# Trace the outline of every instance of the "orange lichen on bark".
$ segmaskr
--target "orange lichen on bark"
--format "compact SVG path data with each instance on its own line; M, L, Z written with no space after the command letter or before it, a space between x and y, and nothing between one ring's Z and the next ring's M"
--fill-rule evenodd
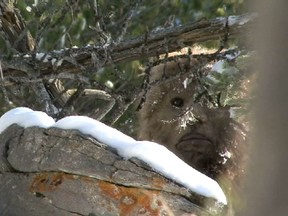
M171 215L167 212L170 212L169 208L166 206L158 191L148 190L137 188L130 188L122 186L118 186L107 182L100 181L98 185L103 193L117 204L119 208L119 212L121 216L136 215L145 215L156 216L163 215L165 211L167 215Z
M41 173L36 176L33 180L30 187L30 192L48 192L56 190L59 186L63 183L64 179L73 179L73 175L71 175L63 173L52 173L44 172L46 173Z
M95 186L97 185L102 197L107 201L103 202L98 202L98 206L103 204L106 209L112 208L114 205L118 210L120 216L145 215L153 216L168 215L173 215L164 198L162 197L160 192L156 190L148 190L140 188L135 187L135 188L116 185L115 184L99 180L81 176L77 176L70 174L55 172L47 172L43 173L40 173L34 177L30 186L29 191L33 193L39 193L52 192L56 190L63 184L65 180L79 180L91 183ZM165 181L160 178L153 178L154 187L161 189L165 185Z

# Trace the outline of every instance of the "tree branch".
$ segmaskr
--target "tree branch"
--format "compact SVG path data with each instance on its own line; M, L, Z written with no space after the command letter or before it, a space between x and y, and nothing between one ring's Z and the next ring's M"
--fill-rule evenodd
M245 34L255 19L256 14L245 14L240 16L233 16L216 18L211 20L201 20L197 22L153 32L141 36L134 39L124 41L116 45L112 44L106 47L94 46L88 46L79 48L63 49L59 51L49 52L44 60L34 59L30 55L23 58L23 56L14 56L13 60L2 59L4 77L7 76L20 76L24 73L32 73L28 66L35 63L41 72L39 76L43 77L52 73L82 73L84 68L91 71L91 65L94 65L94 71L98 71L97 64L94 64L95 54L102 67L117 63L130 61L159 55L167 52L172 52L180 49L186 46L190 46L196 43L205 42L211 40L217 40L223 38L226 34L230 38L239 36L241 34Z

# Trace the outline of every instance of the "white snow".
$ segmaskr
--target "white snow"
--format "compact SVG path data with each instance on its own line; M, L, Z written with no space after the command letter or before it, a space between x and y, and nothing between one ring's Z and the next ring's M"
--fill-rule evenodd
M226 26L226 18L224 17L217 17L216 19L220 21L218 22L222 22L224 27Z
M239 21L239 16L229 16L228 18L228 22L229 26L232 26L238 23Z
M55 123L53 119L43 112L39 111L34 111L28 108L23 107L19 107L6 112L0 119L0 133L4 131L6 128L15 123L25 128L33 126L37 126L45 128L51 127L55 127L63 129L74 129L78 130L84 134L90 135L102 142L116 149L119 155L127 159L134 157L144 161L157 171L168 178L172 179L176 182L183 185L194 192L204 196L213 198L226 205L227 201L226 196L217 182L191 167L179 158L165 147L156 143L145 141L137 141L117 130L89 117L81 116L72 116L63 118Z
M44 57L45 53L36 53L36 59L39 60L40 60Z
M231 158L232 154L231 152L227 150L228 151L224 151L226 152L222 155L227 158Z
M228 22L229 26L232 26L237 24L239 25L243 25L249 22L250 21L254 20L258 15L257 13L253 13L248 15L242 16L229 16L228 18Z
M136 142L134 139L113 128L108 126L103 123L88 117L84 116L70 116L62 119L56 122L53 126L54 127L65 129L76 129L83 133L84 134L90 135L94 137L101 142L102 142L112 147L117 149L119 148L128 146ZM121 154L119 154L124 157L126 156Z
M165 147L156 143L147 141L137 141L136 144L128 148L123 149L125 156L129 158L135 157L144 161L151 166L160 173L169 178L181 184L195 192L204 196L214 198L220 202L226 205L227 203L226 197L224 193L220 187L217 182L193 168L187 164L174 154Z
M58 67L62 65L63 61L63 59L61 59L56 62L56 67ZM52 64L53 64L53 63L52 62Z
M50 58L51 60L51 56L49 55L44 54L46 53L36 53L36 59L40 61L42 60L44 62L48 62L49 60ZM43 60L44 55L45 57Z
M232 157L232 153L230 151L226 150L225 152L221 154L220 152L220 155L223 159L222 164L225 164L228 160L228 159Z
M32 11L32 8L29 6L27 6L26 9L29 13L30 12Z
M225 55L226 59L228 60L232 60L238 57L241 53L239 50L238 52L232 53L234 54L229 54Z
M28 108L22 107L18 107L20 108L15 108L5 113L0 119L0 133L6 129L8 127L13 124L17 124L25 128L33 126L38 126L43 128L47 128L53 125L55 122L52 118L45 113L40 111L34 111Z
M113 82L109 80L108 80L105 82L105 86L112 89L114 86Z
M55 64L57 60L58 59L54 58L51 60L52 65L56 65Z
M188 78L186 78L183 82L184 89L186 89L188 84Z

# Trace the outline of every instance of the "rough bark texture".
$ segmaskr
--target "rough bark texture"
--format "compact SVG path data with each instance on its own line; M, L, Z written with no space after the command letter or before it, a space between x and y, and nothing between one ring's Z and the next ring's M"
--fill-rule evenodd
M42 215L106 215L182 215L209 215L208 211L203 209L203 203L215 204L214 201L195 194L156 173L144 163L136 159L124 160L116 154L114 150L99 142L76 131L70 130L63 130L55 128L45 129L34 127L24 129L16 125L12 125L0 135L0 212L2 216L21 215L37 216Z
M6 41L6 43L8 42L12 49L14 49L20 52L25 52L32 51L35 47L35 43L33 38L28 30L24 21L20 15L18 11L14 6L13 3L15 1L3 0L0 3L0 30Z
M252 133L249 169L247 173L247 187L245 200L247 203L246 210L238 213L237 216L258 216L269 215L286 216L288 211L287 199L288 189L287 185L288 179L287 159L288 145L288 117L287 113L288 107L288 99L287 95L288 89L287 83L288 83L287 65L288 59L287 55L288 45L288 30L282 27L288 19L287 9L288 5L288 1L282 0L276 3L268 0L256 0L249 3L253 6L252 10L257 10L261 14L261 18L252 32L253 40L251 41L256 48L258 58L254 65L258 71L256 103L253 103L253 111L252 122L255 122Z

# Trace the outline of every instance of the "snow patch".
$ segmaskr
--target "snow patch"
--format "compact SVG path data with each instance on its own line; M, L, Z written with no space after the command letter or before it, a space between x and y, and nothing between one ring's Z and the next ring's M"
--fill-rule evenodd
M226 150L225 152L221 154L220 152L220 156L223 157L223 159L222 163L225 164L228 160L229 159L232 157L232 153L230 151Z
M105 82L105 86L111 89L114 88L114 85L112 81L108 80Z
M36 53L36 59L40 61L42 60L44 63L49 61L50 58L51 60L51 56L47 54L46 56L46 53Z
M226 26L226 18L222 17L217 17L216 19L220 21L218 22L222 22L224 27Z
M63 59L61 59L56 62L56 67L58 67L62 65L63 61Z
M55 64L57 60L58 59L54 58L51 60L52 65L56 65Z
M236 52L232 53L234 54L226 54L225 56L227 60L233 60L238 57L241 53L240 51Z
M33 9L29 6L26 6L26 10L29 12L33 11L31 10Z
M228 18L228 22L229 26L231 26L237 24L239 21L239 16L229 16Z
M0 133L1 133L8 127L13 124L17 124L25 128L29 127L36 126L43 128L47 128L53 125L55 122L52 118L45 113L40 111L34 111L28 108L22 107L18 107L20 108L15 108L5 113L0 119Z
M229 26L232 26L236 24L241 25L243 25L256 18L259 15L256 13L251 13L253 14L242 16L229 16L228 18L228 22Z
M34 111L28 108L23 107L19 107L6 112L0 119L0 133L13 124L17 124L25 128L33 126L43 127L41 128L55 127L63 129L75 129L85 134L92 136L98 140L116 149L119 155L127 159L134 157L144 161L157 171L167 177L183 185L194 192L204 196L213 198L226 205L227 201L226 196L217 182L188 165L165 147L156 143L147 141L137 141L117 130L89 117L83 116L74 116L66 117L56 122L49 116L45 113L40 111ZM159 152L161 152L161 157L159 157Z
M84 116L70 116L62 119L56 122L52 127L55 127L63 129L76 129L85 134L92 136L101 142L102 142L116 149L121 148L128 146L132 143L136 143L136 140L111 127L108 126L103 123L88 117ZM121 154L121 156L125 157L126 156Z
M188 85L188 78L186 78L183 82L184 89L186 89Z

